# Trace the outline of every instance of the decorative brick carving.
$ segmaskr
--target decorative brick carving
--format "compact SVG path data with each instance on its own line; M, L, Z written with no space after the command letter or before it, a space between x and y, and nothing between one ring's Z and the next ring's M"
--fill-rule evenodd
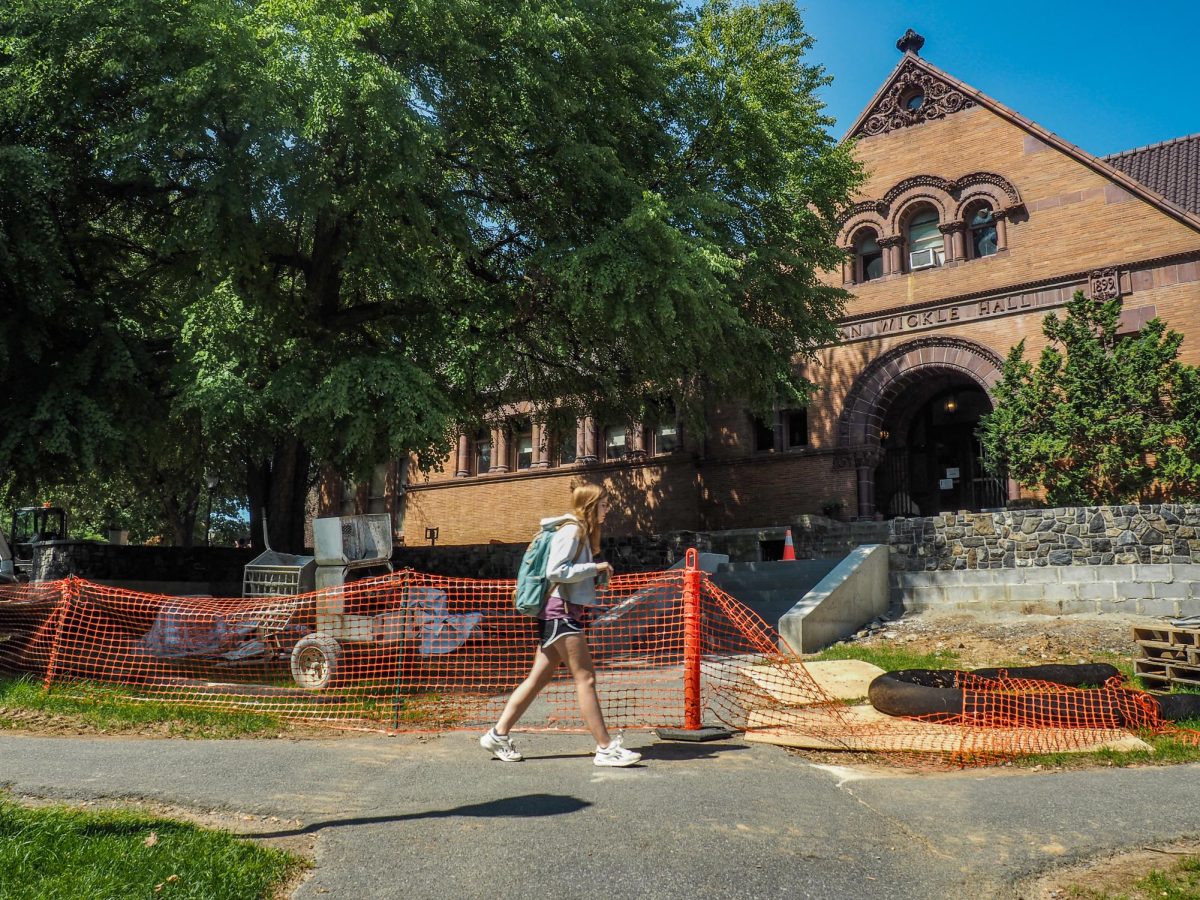
M906 178L891 187L882 198L859 201L847 209L841 217L843 239L863 224L870 224L878 229L881 222L891 223L879 236L888 237L887 232L895 227L895 214L900 209L897 204L906 206L914 200L923 197L953 215L957 207L960 213L963 205L978 197L991 200L997 218L1002 217L1009 211L1021 208L1024 204L1016 188L1004 177L994 173L980 171L952 180L930 174L922 174Z
M1121 292L1119 270L1114 267L1095 270L1089 273L1089 294L1093 300L1104 301L1120 298Z
M872 136L943 117L975 105L974 101L945 80L929 72L918 62L908 57L901 65L891 84L850 137L857 138ZM920 105L911 110L905 103L918 92L924 97Z

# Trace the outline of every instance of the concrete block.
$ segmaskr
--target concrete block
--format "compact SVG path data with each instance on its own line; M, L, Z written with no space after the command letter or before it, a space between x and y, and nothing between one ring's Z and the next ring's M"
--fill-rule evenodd
M1061 600L1054 602L1047 602L1046 607L1047 614L1062 615L1079 615L1083 614L1092 615L1099 613L1102 601L1092 600Z
M996 578L995 570L983 569L969 569L962 570L957 573L960 577L960 584L967 586L995 584Z
M1096 567L1090 566L1067 566L1059 569L1060 581L1065 584L1069 583L1078 584L1094 584L1097 580L1097 572Z
M935 578L938 573L934 572L902 572L899 576L901 585L907 588L913 588L929 586L933 584Z
M1115 584L1111 582L1099 582L1088 584L1080 584L1076 585L1076 590L1078 598L1082 600L1106 600L1111 601L1116 599L1116 595Z
M1133 577L1133 569L1132 565L1122 564L1113 564L1115 565L1102 566L1097 568L1097 580L1106 580L1114 582L1129 582L1135 580Z
M947 599L945 589L938 587L917 587L906 592L915 599L924 608L936 607L945 603Z
M1117 598L1132 599L1148 598L1152 596L1152 588L1148 583L1140 582L1120 582L1113 584Z
M1175 581L1187 581L1200 582L1200 565L1194 564L1175 564Z
M1177 617L1180 613L1178 600L1168 599L1142 599L1136 603L1136 613L1140 615L1163 617Z
M1007 584L1005 588L1006 597L1010 603L1026 603L1043 601L1046 597L1046 591L1052 585L1026 584Z
M1168 564L1153 564L1147 565L1139 564L1133 566L1132 580L1143 582L1172 582L1176 574L1172 565Z
M1062 567L1047 567L1022 570L1017 579L1018 583L1031 584L1059 584L1062 580Z
M1152 584L1153 591L1152 596L1156 599L1182 599L1189 598L1192 594L1192 584L1189 582L1173 582L1171 583L1156 583Z
M1078 591L1079 585L1049 584L1043 587L1043 601L1051 603L1075 603L1079 601Z

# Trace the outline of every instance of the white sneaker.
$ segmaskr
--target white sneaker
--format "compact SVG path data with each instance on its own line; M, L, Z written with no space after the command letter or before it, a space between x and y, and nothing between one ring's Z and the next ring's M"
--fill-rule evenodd
M624 767L632 765L641 760L641 754L627 749L623 747L623 736L612 737L608 746L602 748L597 746L594 762L595 766Z
M496 758L506 762L515 762L523 760L523 756L516 748L510 736L497 734L493 728L480 738L479 743L485 749L493 753Z

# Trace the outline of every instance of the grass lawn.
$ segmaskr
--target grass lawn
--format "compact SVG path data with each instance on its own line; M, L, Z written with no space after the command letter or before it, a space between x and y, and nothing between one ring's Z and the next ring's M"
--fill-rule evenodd
M47 692L41 679L30 676L14 677L0 676L0 728L37 726L45 723L29 717L30 713L63 720L88 729L106 733L137 732L152 726L161 726L161 733L169 736L203 738L267 737L281 733L285 726L279 716L247 711L229 711L170 703L138 700L132 690L125 687L84 682L75 682L53 686Z
M280 887L310 864L294 854L259 846L226 833L138 813L117 811L85 812L63 807L26 808L0 797L0 900L70 900L123 900L134 897L207 898L225 900L274 897Z
M47 692L40 677L28 676L0 676L0 730L18 728L47 731L70 729L101 733L151 734L155 736L214 739L275 737L291 728L280 714L247 710L223 710L218 707L141 699L137 691L128 687L83 681L55 684ZM348 719L376 723L384 729L397 725L426 728L452 728L463 712L454 704L447 704L438 693L405 694L401 697L398 715L394 699L381 692L379 686L359 685L335 693L345 700L340 712ZM301 701L297 701L294 712L301 712ZM322 710L314 708L314 716L318 718ZM336 692L324 692L327 699Z

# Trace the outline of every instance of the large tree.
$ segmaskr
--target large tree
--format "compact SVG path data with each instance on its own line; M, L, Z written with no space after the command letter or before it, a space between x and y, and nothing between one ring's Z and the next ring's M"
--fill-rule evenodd
M791 2L709 3L691 13L670 0L437 0L413 5L366 0L10 0L0 11L0 278L9 322L0 355L0 405L11 413L0 447L0 465L17 484L84 468L145 473L157 463L122 463L130 443L154 447L165 422L199 423L179 433L186 479L209 467L242 471L253 515L267 509L277 549L301 544L303 501L318 461L352 474L408 451L430 464L447 450L450 429L516 398L629 418L644 414L648 396L694 412L708 391L766 402L804 399L808 388L792 361L831 339L843 294L820 283L818 273L839 263L835 219L861 176L846 147L833 143L816 92L827 77L803 58L811 42Z
M1133 502L1153 496L1179 501L1200 499L1200 373L1177 360L1182 337L1156 318L1145 324L1137 334L1118 337L1121 300L1093 301L1077 291L1061 317L1050 313L1042 324L1047 343L1036 364L1025 358L1025 341L1013 347L994 391L995 410L980 420L980 435L986 458L1022 484L1042 491L1051 505L1115 504Z

